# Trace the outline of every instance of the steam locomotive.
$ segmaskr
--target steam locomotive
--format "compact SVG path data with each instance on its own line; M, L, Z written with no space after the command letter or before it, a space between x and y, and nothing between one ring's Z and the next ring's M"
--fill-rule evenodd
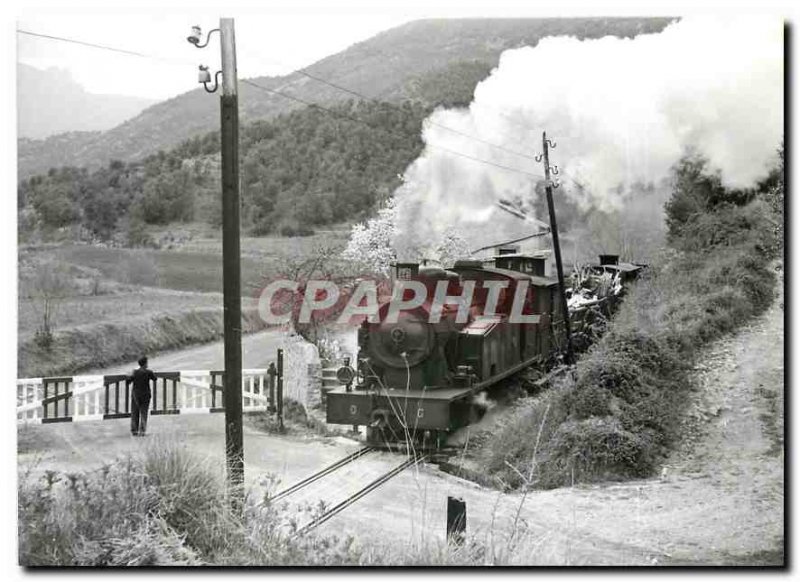
M449 304L438 307L438 317L430 318L436 307L430 297L416 308L391 315L389 301L381 302L376 320L363 322L358 330L358 353L354 367L347 362L336 373L342 386L328 392L325 399L327 423L367 427L367 443L380 447L413 440L418 447L440 449L451 432L478 420L482 409L475 404L477 394L524 369L534 367L543 371L557 362L565 342L565 326L557 279L545 276L545 257L522 254L513 249L502 250L493 259L457 261L450 269L407 263L392 264L392 280L420 281L431 294L437 285L444 285L449 296L457 296L467 286L474 288L469 305ZM572 287L568 290L570 327L577 338L601 316L608 316L621 298L628 283L637 277L644 265L619 262L617 255L600 255L600 262L571 275ZM516 296L522 297L522 319L513 315L521 309Z

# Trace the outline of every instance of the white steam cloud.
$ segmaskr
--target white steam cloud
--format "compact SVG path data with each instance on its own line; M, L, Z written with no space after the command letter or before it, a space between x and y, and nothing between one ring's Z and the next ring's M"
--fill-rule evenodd
M406 181L395 194L400 208L398 250L456 227L477 245L531 231L530 225L491 209L499 198L529 199L535 195L536 177L513 173L443 151L441 147L541 176L542 164L451 132L441 126L532 156L540 152L543 129L558 145L551 153L551 165L558 165L564 192L585 207L606 211L621 210L640 184L659 184L688 147L705 156L728 187L746 187L765 175L783 136L783 24L779 19L725 18L688 18L672 24L660 33L625 39L610 37L594 40L579 40L573 37L548 37L535 46L505 51L492 75L477 86L470 109L436 111L424 126L423 137L430 146L405 172Z

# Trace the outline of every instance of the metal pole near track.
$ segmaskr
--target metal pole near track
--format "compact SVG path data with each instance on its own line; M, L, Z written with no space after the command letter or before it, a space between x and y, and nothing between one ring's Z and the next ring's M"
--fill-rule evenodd
M562 263L557 225L552 192L553 188L552 181L550 175L551 171L551 167L549 163L549 145L556 146L546 138L546 132L543 132L543 161L545 173L545 188L551 228L561 301L562 315L564 319L566 346L565 363L572 364L574 360L571 336L571 330ZM556 168L555 173L558 173Z
M238 97L234 21L230 18L220 18L222 76L221 117L222 207L223 239L222 243L223 261L224 346L225 378L224 385L226 456L228 477L231 497L235 505L241 504L243 497L244 470L242 412L241 300L240 242L239 161L239 138Z
M447 501L446 528L446 537L448 542L458 545L462 545L465 541L466 537L466 528L467 512L466 503L463 499L451 496L448 496Z

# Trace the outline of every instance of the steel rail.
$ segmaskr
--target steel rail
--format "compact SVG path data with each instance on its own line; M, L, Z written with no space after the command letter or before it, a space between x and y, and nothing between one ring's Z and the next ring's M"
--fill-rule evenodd
M370 452L377 450L375 447L365 447L343 458L302 480L268 498L268 502L274 502L295 492L305 487L327 475L348 464Z
M295 538L303 535L314 529L339 513L372 491L376 489L407 468L417 464L425 460L428 455L424 455L411 457L399 465L373 481L369 484L346 499L325 512L298 530L292 537Z

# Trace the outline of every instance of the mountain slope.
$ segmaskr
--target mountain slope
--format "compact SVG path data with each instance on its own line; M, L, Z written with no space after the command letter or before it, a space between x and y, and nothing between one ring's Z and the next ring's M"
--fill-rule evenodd
M479 62L486 72L496 65L503 50L537 43L546 36L573 35L582 38L596 38L609 35L626 36L659 31L671 20L666 18L584 18L580 19L480 19L415 21L387 31L318 62L305 69L308 73L368 96L394 102L407 98L435 101L441 95L421 93L420 89L437 85L429 81L442 69L457 62ZM112 159L133 160L177 144L187 138L215 129L218 125L218 99L205 93L201 88L189 92L150 107L135 118L81 143L82 147L71 150L62 146L58 154L53 154L53 139L28 143L20 152L18 163L20 178L45 171L54 164L96 167ZM328 105L351 99L352 95L309 78L299 73L281 77L262 77L251 79L254 83L308 101ZM240 82L240 116L244 122L267 118L301 107L299 103Z
M153 104L155 100L121 95L105 95L89 93L64 70L53 68L43 70L18 62L17 67L18 117L18 136L25 138L41 139L53 135L67 132L108 130L135 116L147 107Z

